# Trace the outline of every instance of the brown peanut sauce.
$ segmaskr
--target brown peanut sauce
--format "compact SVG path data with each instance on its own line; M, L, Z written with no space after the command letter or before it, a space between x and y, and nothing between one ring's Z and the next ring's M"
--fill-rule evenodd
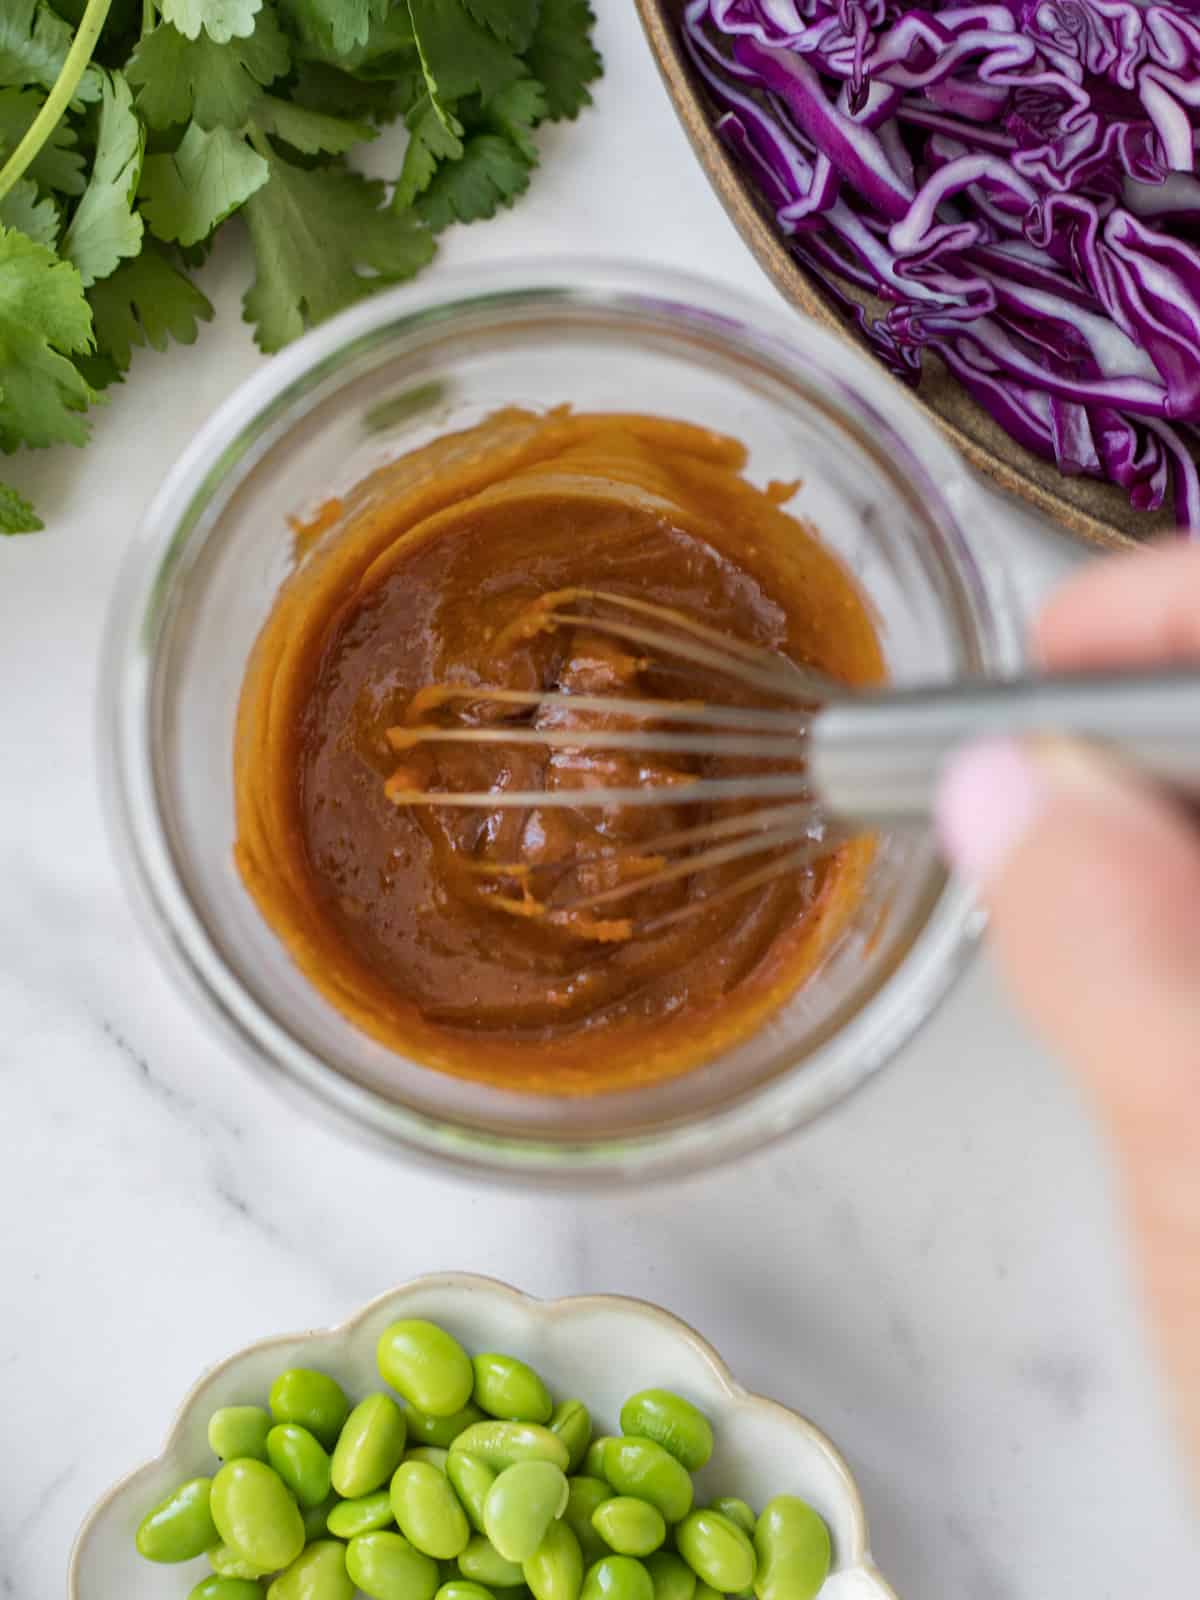
M856 686L883 678L880 644L867 606L843 565L781 503L791 486L754 487L741 476L747 454L737 441L658 417L575 414L563 409L542 416L511 409L391 463L322 511L302 536L302 556L261 633L243 685L235 759L239 870L262 913L312 984L354 1024L403 1055L456 1075L527 1090L578 1095L681 1073L743 1038L809 978L855 908L872 847L857 839L822 861L738 893L728 892L761 858L641 887L656 867L675 859L658 841L732 808L720 803L625 806L463 810L396 803L407 790L550 790L685 784L698 777L781 770L778 761L741 757L407 741L412 726L614 728L636 726L626 715L556 706L521 708L426 691L436 685L713 701L728 705L783 704L722 674L598 630L590 619L617 614L595 589L671 608L735 637ZM633 892L578 910L579 901L630 884Z

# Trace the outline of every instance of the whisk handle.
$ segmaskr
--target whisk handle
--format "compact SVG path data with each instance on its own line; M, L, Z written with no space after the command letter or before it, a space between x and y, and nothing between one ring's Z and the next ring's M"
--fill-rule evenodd
M834 704L816 716L811 732L810 773L817 795L832 812L850 821L881 825L929 818L940 773L954 750L973 738L1008 736L1067 736L1107 746L1117 757L1193 801L1200 800L1200 671L1159 672L1142 674L1088 675L932 686L863 696Z

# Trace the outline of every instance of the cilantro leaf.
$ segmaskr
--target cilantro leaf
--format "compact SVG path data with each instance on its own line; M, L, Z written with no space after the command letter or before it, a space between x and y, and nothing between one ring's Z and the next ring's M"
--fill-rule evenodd
M284 141L303 154L343 154L356 144L374 139L378 131L368 123L351 121L301 107L285 100L265 95L256 106L253 119L260 128Z
M296 67L291 95L292 102L306 108L352 119L370 118L378 123L389 121L408 108L409 99L404 97L402 86L394 81L366 81L320 61L303 61Z
M78 270L18 231L0 228L0 449L9 452L21 445L44 446L59 442L84 444L89 429L81 416L94 394L68 357L91 348L91 316Z
M63 239L61 254L76 266L85 286L112 272L121 259L137 255L142 243L143 222L133 209L142 164L144 129L132 110L132 93L122 73L104 74L103 95L92 174Z
M529 46L539 14L539 0L464 0L467 9L476 22L492 31L505 43L518 52L522 52Z
M191 246L205 237L269 179L267 162L237 133L222 127L206 130L191 122L174 154L153 155L146 160L140 188L141 207L152 232L160 239Z
M455 221L466 222L489 218L502 206L510 205L528 187L531 164L515 146L498 134L474 134L466 140L462 159L442 164L413 207L414 213L436 233Z
M121 265L112 275L93 286L87 295L92 308L96 345L101 356L109 357L120 374L128 370L134 346L165 350L170 339L189 345L196 341L199 321L210 321L214 309L204 294L155 246L149 243L140 256Z
M477 92L486 100L526 73L519 59L469 16L461 0L407 0L428 91L442 121L449 128L454 129L454 119L448 103Z
M592 97L586 86L600 76L603 70L602 59L591 43L591 31L596 18L587 0L543 0L538 22L525 57L528 69L543 85L546 91L547 113L552 120L573 119L583 107L591 103Z
M532 78L522 78L509 85L487 103L484 109L485 118L496 131L503 134L512 142L532 166L539 159L537 147L530 135L533 129L547 116L547 104L545 92L540 82Z
M371 29L371 23L385 20L391 7L390 0L280 0L281 8L302 39L324 57L344 57L356 48L367 44Z
M411 206L416 197L427 189L437 170L439 161L460 159L464 149L460 136L462 125L455 123L455 129L448 128L437 112L429 95L425 94L408 116L409 139L400 176L393 195L393 208L399 210Z
M56 83L73 40L73 29L42 0L35 5L35 0L5 0L0 9L0 87L23 87L37 85L49 91ZM87 68L75 92L75 102L90 102L101 98L101 77L95 68Z
M197 39L202 29L217 43L224 43L235 37L248 38L255 30L255 19L262 6L262 0L161 0L160 9L164 21L172 24L189 39Z
M218 126L242 128L263 89L288 71L291 58L287 40L271 12L263 11L251 36L217 43L205 32L190 40L171 24L162 23L139 41L128 64L127 77L137 90L137 107L151 127L160 130L191 119L206 129Z
M14 535L43 530L44 524L37 515L31 503L9 486L0 481L0 535Z
M270 181L253 195L244 209L257 261L255 282L244 298L244 316L255 325L257 342L267 352L278 349L312 325L346 307L385 282L410 277L430 260L435 246L429 234L410 220L378 208L384 187L346 171L330 169L303 170L272 155Z
M84 159L75 148L77 140L75 132L64 117L53 129L27 171L27 175L42 187L67 195L80 195L85 188ZM41 108L44 99L37 90L8 88L0 90L0 150L11 151L20 142Z
M0 201L0 226L18 229L32 239L52 250L56 245L60 222L58 211L52 199L48 197L39 198L38 186L28 178L19 181Z

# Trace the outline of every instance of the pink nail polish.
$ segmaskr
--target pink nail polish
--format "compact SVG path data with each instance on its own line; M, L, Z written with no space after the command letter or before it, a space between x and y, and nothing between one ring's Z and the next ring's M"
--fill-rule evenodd
M964 877L982 885L995 875L1028 829L1040 806L1042 787L1037 766L1021 743L1010 740L984 740L964 748L951 759L940 780L936 806L936 822L943 849L952 866Z

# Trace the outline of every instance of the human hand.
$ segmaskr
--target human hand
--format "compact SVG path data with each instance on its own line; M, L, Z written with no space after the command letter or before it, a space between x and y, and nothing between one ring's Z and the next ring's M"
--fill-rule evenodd
M1077 1071L1107 1126L1125 1185L1141 1270L1194 1466L1200 1476L1200 825L1183 807L1097 752L1070 743L1034 747L999 740L970 747L951 763L940 790L939 823L945 851L961 873L975 881L989 910L995 952L1017 997L1044 1035ZM1071 582L1051 601L1035 631L1038 663L1051 670L1200 663L1200 545L1178 545L1100 561Z

